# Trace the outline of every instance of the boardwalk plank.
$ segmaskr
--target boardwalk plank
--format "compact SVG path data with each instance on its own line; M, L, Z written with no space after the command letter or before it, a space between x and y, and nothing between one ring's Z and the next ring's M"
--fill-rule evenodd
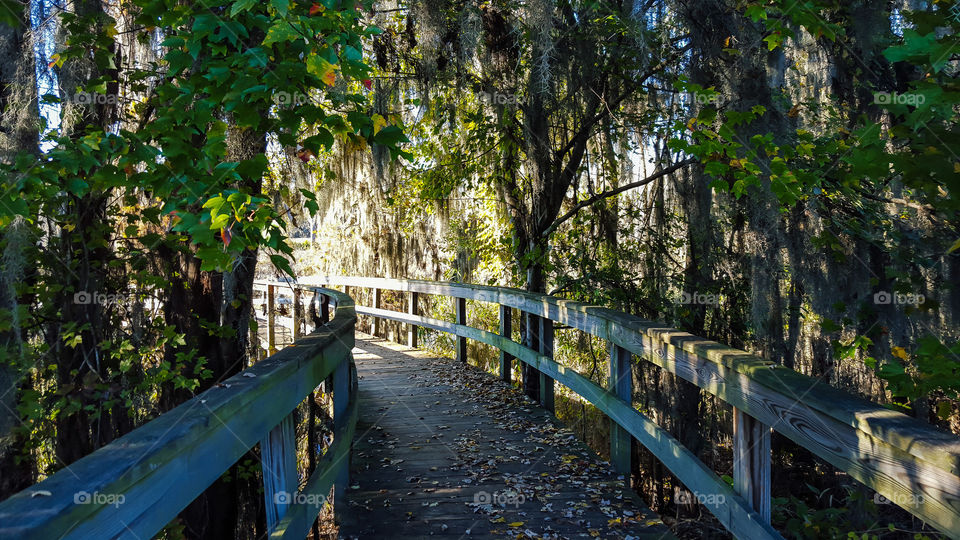
M355 352L361 404L347 500L349 509L340 530L340 538L516 537L526 532L530 538L673 538L657 516L627 489L611 469L548 413L491 375L451 360L358 333Z

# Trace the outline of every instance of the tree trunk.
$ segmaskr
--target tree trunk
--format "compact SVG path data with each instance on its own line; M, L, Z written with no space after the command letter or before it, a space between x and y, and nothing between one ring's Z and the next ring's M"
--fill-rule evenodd
M14 431L20 421L16 413L19 393L24 384L29 384L18 368L23 351L23 332L19 321L17 283L22 281L30 226L22 219L17 219L0 232L0 310L8 310L12 323L9 330L0 331L0 472L0 501L32 484L36 478L35 464L30 460L19 466L15 458L24 452L26 440ZM18 153L38 154L38 115L36 85L31 83L34 79L34 64L33 43L30 32L29 4L25 4L19 27L0 25L0 160L10 164Z
M222 273L199 270L201 261L191 254L181 254L182 279L174 281L166 311L169 324L175 324L179 331L194 337L192 341L197 351L205 357L213 377L202 382L198 392L241 371L246 365L250 347L249 332L257 252L253 250L245 250L234 262L232 269ZM244 516L243 520L239 519L239 498L244 489L238 485L239 476L234 465L225 475L229 480L218 479L181 513L188 536L194 538L231 540L241 533L237 529L239 523L254 523L257 516ZM243 128L231 127L227 136L227 161L240 161L253 158L266 151L266 134ZM262 178L246 178L241 189L258 195L262 187ZM215 322L224 333L223 337L210 335L201 326L200 321ZM173 391L169 397L169 407L188 399L187 393ZM177 351L170 351L171 357Z

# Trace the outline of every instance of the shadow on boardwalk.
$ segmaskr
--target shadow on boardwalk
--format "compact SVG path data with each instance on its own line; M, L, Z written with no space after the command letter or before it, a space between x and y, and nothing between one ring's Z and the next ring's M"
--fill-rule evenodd
M360 381L360 416L354 450L347 511L340 532L341 538L386 538L430 536L528 538L673 538L657 516L627 491L609 467L552 416L491 375L461 363L358 333L354 352Z

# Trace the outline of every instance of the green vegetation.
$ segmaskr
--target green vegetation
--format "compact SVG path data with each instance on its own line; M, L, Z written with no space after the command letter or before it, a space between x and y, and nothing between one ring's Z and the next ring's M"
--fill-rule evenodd
M0 500L14 494L236 373L258 358L252 284L255 277L348 274L435 279L515 286L621 310L741 348L960 435L960 65L960 9L951 1L716 0L686 1L486 0L204 2L79 0L67 7L45 0L31 4L2 0L0 96ZM775 449L776 525L793 538L893 538L936 534L904 512L870 503L872 493L783 440ZM721 475L730 474L730 410L711 397L654 365L635 365L636 404ZM254 537L262 532L262 502L239 505L212 493L189 508L168 534L193 537L216 515L228 516L213 537ZM708 528L687 531L701 511L674 498L675 480L641 449L637 490L684 535L705 535ZM608 354L589 337L561 328L556 338L559 360L602 383ZM562 392L557 408L582 437L604 449L607 427L595 427L600 414ZM258 488L252 454L211 490L240 496ZM487 305L470 323L495 330L497 313ZM427 303L426 312L452 320L452 306ZM492 350L475 349L493 368ZM451 342L439 337L430 345L446 350ZM522 320L514 328L529 343Z

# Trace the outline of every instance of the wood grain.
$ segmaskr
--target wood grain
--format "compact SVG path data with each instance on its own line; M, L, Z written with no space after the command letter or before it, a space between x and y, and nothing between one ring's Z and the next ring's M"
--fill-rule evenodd
M452 359L438 358L419 350L358 334L356 362L361 381L359 394L361 402L347 518L340 530L340 538L457 538L526 537L523 530L530 530L535 537L546 537L549 529L563 538L590 538L590 528L601 538L669 539L673 537L656 515L631 493L585 444L564 436L559 422L542 409L509 391L524 406L514 406L486 392L503 385L498 378ZM564 459L581 463L576 470L591 471L589 478L557 467ZM525 498L498 505L512 489L520 492ZM624 517L623 509L633 513L625 523L609 523L614 515ZM473 503L488 500L496 514L483 511Z
M704 495L704 506L739 538L778 539L782 537L752 509L750 505L693 454L668 433L628 403L584 377L534 350L494 333L427 317L416 317L387 310L357 307L358 313L380 317L405 323L416 323L421 326L469 338L500 348L571 389L609 416L655 455L682 482L696 495Z
M268 433L266 438L261 441L261 467L263 474L264 494L267 526L268 530L272 530L284 515L290 503L290 496L298 490L297 477L294 417L288 414L281 422Z
M339 295L337 316L326 326L239 374L81 459L32 487L0 503L0 538L62 538L75 539L132 537L149 538L166 525L225 471L293 411L312 390L347 358L353 346L356 317L351 299L329 290L331 295ZM123 504L78 504L74 497L81 493L124 496ZM50 492L49 496L31 496L37 492Z
M609 347L610 356L608 380L608 390L618 398L627 403L632 403L632 369L630 352L610 342ZM625 429L611 419L610 443L611 461L616 471L629 477L631 473L631 436Z
M733 468L734 488L752 507L764 521L769 523L771 518L771 443L770 428L742 411L734 407L733 414Z
M354 285L466 298L504 305L563 323L611 342L699 386L809 450L953 538L960 538L960 438L921 422L745 352L665 326L605 308L539 295L516 289L411 280L391 280L375 278L325 277L328 282L349 282Z

